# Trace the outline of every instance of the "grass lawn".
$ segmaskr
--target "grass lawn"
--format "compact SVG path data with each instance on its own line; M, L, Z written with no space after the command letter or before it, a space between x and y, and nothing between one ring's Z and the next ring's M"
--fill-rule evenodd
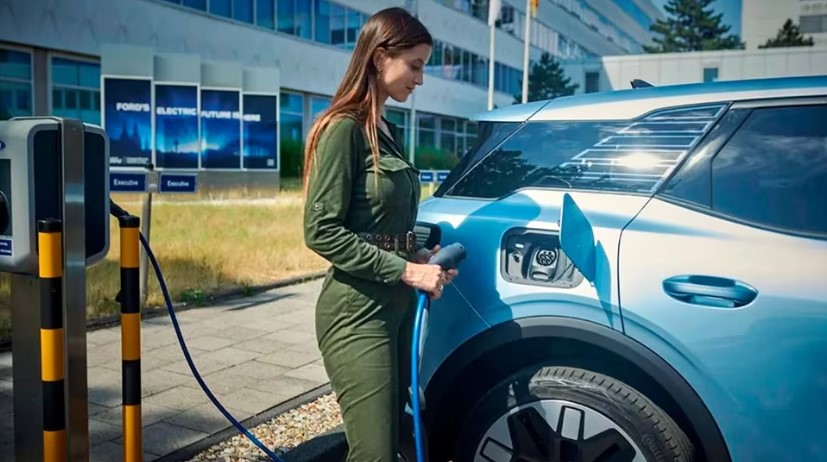
M285 191L272 198L246 203L242 201L189 201L161 202L154 198L150 236L150 244L162 270L173 300L197 302L212 293L228 289L273 282L277 280L324 269L328 264L304 246L301 227L302 215L302 201L299 191ZM106 259L87 270L87 306L89 319L118 313L120 308L114 300L120 287L119 258L119 225L112 217L110 250ZM10 337L9 276L0 273L0 338ZM164 298L150 266L147 305L161 307ZM141 204L130 197L112 197L130 213L141 216Z
M197 303L210 295L224 290L269 283L281 279L326 269L327 263L304 246L302 228L303 202L298 181L288 181L278 195L266 197L247 191L237 191L223 194L222 200L182 195L153 197L150 244L162 270L173 300ZM119 258L119 225L113 217L110 221L111 243L108 258L87 270L87 301L88 319L119 313L120 307L114 300L120 287ZM10 287L8 274L0 273L0 340L11 335L9 298ZM163 306L163 298L154 272L150 266L147 306ZM113 199L132 214L141 216L140 196L113 195ZM429 196L429 188L423 188L423 198Z

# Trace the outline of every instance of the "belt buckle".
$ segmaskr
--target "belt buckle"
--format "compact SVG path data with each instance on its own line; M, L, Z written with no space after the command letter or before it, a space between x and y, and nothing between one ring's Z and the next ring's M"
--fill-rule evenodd
M414 253L416 249L416 234L412 231L408 231L405 235L405 246L408 253Z

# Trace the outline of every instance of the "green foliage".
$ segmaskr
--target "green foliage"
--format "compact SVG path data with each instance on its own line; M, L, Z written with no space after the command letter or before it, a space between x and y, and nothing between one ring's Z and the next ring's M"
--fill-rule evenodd
M775 37L768 40L762 45L758 45L760 49L783 47L814 46L814 41L812 37L804 37L801 33L800 29L791 19L787 19Z
M665 7L667 14L666 20L659 20L650 26L650 30L658 35L654 40L655 46L644 45L644 50L649 53L681 52L738 49L743 49L744 45L736 35L728 34L730 26L722 24L722 13L715 14L710 6L714 0L670 0Z
M578 84L572 84L570 78L566 76L563 69L558 61L554 59L550 53L544 52L541 56L540 61L533 63L529 72L528 98L528 102L551 99L563 96L572 95L579 86ZM522 94L514 96L516 104L522 102ZM520 82L522 87L522 78Z
M296 140L288 138L282 138L280 144L280 166L281 176L295 178L301 176L304 152L304 143L300 140Z
M415 166L421 170L450 170L459 162L459 158L455 153L432 147L426 146L418 146L415 152Z

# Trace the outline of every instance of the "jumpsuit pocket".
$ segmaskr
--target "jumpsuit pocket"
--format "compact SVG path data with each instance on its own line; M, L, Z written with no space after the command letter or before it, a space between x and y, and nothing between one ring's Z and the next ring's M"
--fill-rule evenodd
M368 165L367 186L369 194L378 202L382 204L387 204L395 206L408 206L411 199L412 187L409 171L412 167L402 159L393 156L383 155L379 157L378 168L378 177L375 175L372 157Z

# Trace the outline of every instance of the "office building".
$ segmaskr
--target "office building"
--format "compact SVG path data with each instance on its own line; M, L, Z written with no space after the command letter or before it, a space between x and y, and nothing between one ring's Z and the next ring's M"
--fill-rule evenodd
M742 39L745 43L747 50L753 50L764 44L767 40L774 37L787 19L791 20L799 26L803 35L812 37L816 47L827 47L827 0L742 0Z
M631 88L630 81L640 79L656 86L676 84L775 77L818 75L827 75L827 47L792 47L751 50L736 50L651 54L603 57L568 61L562 64L566 75L579 85L576 94Z
M279 165L283 176L294 174L301 144L313 119L327 106L346 67L361 26L371 14L390 5L413 8L437 39L424 84L406 104L390 103L386 115L398 125L407 147L416 147L418 167L445 168L454 154L462 153L475 138L475 128L467 117L487 109L489 36L487 0L109 0L38 1L12 0L0 3L0 105L9 115L53 115L76 117L101 125L101 50L109 45L129 45L147 48L169 62L180 54L182 63L194 55L204 63L236 63L241 67L278 69L278 124L282 150ZM546 51L561 59L638 53L650 39L649 25L662 15L650 0L541 0L531 32L531 58L536 59ZM504 0L495 42L494 101L497 106L511 105L521 91L525 0Z

